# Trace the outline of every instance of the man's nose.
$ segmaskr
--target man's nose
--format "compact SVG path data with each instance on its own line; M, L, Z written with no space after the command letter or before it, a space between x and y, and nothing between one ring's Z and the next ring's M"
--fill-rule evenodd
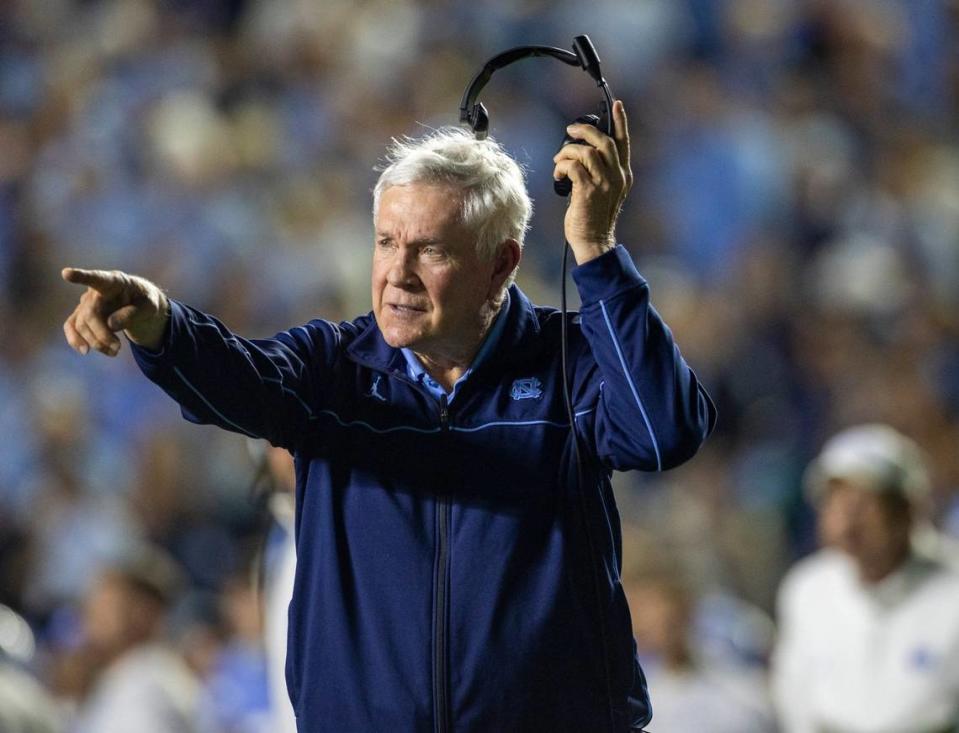
M400 249L395 254L390 264L387 274L387 279L389 284L395 287L416 287L419 283L419 279L416 273L415 260L415 253L409 250Z

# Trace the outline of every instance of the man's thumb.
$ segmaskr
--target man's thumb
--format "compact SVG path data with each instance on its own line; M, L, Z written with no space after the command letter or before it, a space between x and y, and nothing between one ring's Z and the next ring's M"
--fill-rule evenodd
M107 321L107 325L110 330L116 332L126 329L135 316L138 306L134 304L131 304L118 309L110 315Z

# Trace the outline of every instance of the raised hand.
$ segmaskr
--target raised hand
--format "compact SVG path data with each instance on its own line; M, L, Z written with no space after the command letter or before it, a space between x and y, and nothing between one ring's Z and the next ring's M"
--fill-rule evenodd
M571 198L565 218L565 233L578 263L583 264L613 247L615 226L620 210L633 181L630 165L630 147L626 113L622 102L618 99L613 106L613 139L589 124L573 124L566 129L570 136L587 144L566 144L554 158L554 179L558 180L567 175L573 184Z
M68 282L86 286L77 306L62 326L67 341L78 353L85 354L92 348L109 356L117 356L122 345L116 333L124 330L131 341L150 350L156 351L160 348L169 314L169 301L160 288L148 280L119 271L87 270L67 267L62 270L62 278Z

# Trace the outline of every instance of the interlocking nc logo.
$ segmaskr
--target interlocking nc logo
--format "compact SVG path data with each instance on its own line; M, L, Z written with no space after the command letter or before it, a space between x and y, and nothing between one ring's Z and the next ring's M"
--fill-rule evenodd
M533 377L529 378L518 379L514 381L511 390L511 396L514 400L531 399L537 399L541 398L543 393L542 384L538 378Z

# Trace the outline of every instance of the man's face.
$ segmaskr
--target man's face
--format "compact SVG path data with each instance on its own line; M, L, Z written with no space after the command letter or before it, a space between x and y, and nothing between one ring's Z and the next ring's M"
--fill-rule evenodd
M374 316L387 343L395 348L408 347L420 354L440 358L457 356L474 346L482 332L488 312L487 306L504 281L495 275L496 258L486 261L477 255L475 235L460 222L461 192L447 185L417 183L387 188L381 195L375 222L375 239L372 272L372 295Z
M108 654L113 654L148 638L161 611L157 604L132 588L122 577L110 572L105 572L96 581L85 598L83 611L84 627L88 641L93 648Z
M830 483L819 512L820 539L824 545L832 546L846 553L856 562L863 580L870 582L878 582L896 568L908 553L911 524L911 515L907 501L901 496L886 494L845 481L835 480Z

